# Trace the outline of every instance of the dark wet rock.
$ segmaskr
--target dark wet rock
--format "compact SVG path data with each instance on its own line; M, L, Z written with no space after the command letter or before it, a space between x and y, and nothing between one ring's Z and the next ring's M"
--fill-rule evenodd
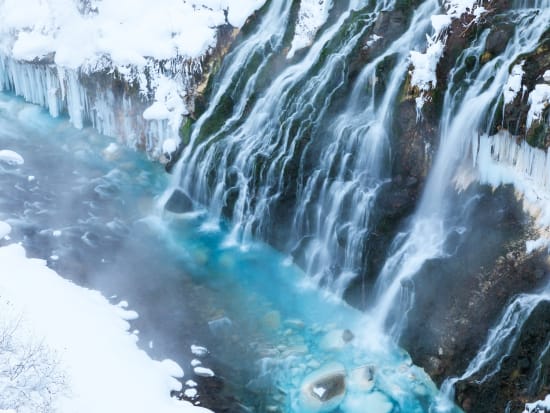
M167 211L175 213L184 213L193 211L194 207L193 201L191 199L185 192L177 188L172 194L169 199L166 203L164 208Z
M485 46L485 52L490 54L494 56L501 54L503 52L514 33L514 25L510 23L505 23L503 24L497 24L490 32L487 38Z
M529 255L525 255L525 240L536 237L525 220L519 204L515 204L513 193L510 189L499 189L492 200L489 196L478 206L474 221L479 220L493 229L491 235L478 233L473 229L462 242L457 239L458 259L433 260L425 265L415 280L424 286L415 290L416 303L409 315L409 325L402 338L402 345L409 350L415 363L424 368L439 385L447 377L460 376L486 340L489 329L493 327L510 301L517 293L534 291L544 283L536 274L547 273L546 254L539 250ZM503 369L487 382L480 384L472 382L459 384L456 391L457 403L470 412L504 412L508 401L520 407L524 401L534 367L533 362L541 352L543 344L550 339L545 325L550 325L550 312L538 310L538 314L522 334L518 348L503 365ZM505 210L497 214L498 205L506 205ZM501 245L503 239L507 239L504 249Z
M508 403L511 411L523 412L523 407L526 402L543 399L550 390L550 360L543 361L541 368L541 375L535 383L536 369L538 365L530 360L536 360L550 340L550 302L542 302L533 312L527 321L518 341L513 347L509 356L503 359L500 371L482 383L475 382L480 377L475 377L468 381L457 384L457 400L470 400L471 407L470 412L475 413L484 413L488 411L501 412L505 411ZM489 411L487 406L491 406Z

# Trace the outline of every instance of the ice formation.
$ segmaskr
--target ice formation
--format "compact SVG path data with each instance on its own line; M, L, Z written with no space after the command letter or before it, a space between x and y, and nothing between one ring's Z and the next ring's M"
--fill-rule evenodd
M541 227L550 227L550 156L544 151L533 147L523 140L519 143L506 131L493 136L487 136L475 137L473 141L473 160L479 172L479 178L481 182L497 187L504 184L513 184L515 188L523 197L525 206Z
M28 101L44 106L54 118L66 112L75 127L80 128L89 124L105 135L116 137L131 146L143 148L154 158L161 156L164 141L177 139L182 117L188 114L192 99L188 97L205 69L205 58L216 46L218 26L228 23L240 29L249 15L262 6L265 0L203 0L197 1L161 0L153 2L145 0L110 0L83 2L68 0L7 0L0 3L0 19L3 23L0 29L0 90L11 90Z

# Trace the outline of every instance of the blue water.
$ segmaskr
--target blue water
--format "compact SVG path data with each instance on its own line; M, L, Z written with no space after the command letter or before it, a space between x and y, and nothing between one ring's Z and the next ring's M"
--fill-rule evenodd
M408 354L394 345L381 333L373 330L364 314L350 307L337 298L315 288L289 258L260 243L237 245L231 243L224 222L213 222L204 210L180 215L162 212L157 201L168 181L162 167L149 161L142 154L120 147L113 156L104 150L113 141L88 129L76 130L65 120L52 120L44 111L10 96L0 94L0 149L13 149L25 157L25 164L17 167L0 164L0 219L9 222L14 228L11 241L22 241L31 255L46 259L51 267L82 285L98 288L114 301L125 299L141 314L135 326L140 329L141 345L155 356L173 358L183 365L187 379L193 378L189 343L209 347L211 366L217 374L233 386L234 395L254 412L279 411L300 413L312 411L299 393L311 375L329 369L345 376L347 390L338 411L349 413L427 412L438 391L423 370L413 365Z

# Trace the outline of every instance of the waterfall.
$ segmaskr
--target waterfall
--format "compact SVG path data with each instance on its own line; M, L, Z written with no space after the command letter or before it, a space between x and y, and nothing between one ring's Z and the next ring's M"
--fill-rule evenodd
M535 49L541 36L550 22L550 8L536 9L515 8L510 13L515 17L516 27L515 33L503 53L467 75L465 82L458 75L463 72L467 57L479 53L486 39L486 34L479 37L469 50L465 50L451 74L444 101L439 148L421 200L409 227L395 239L392 248L393 252L386 261L377 282L377 299L372 312L381 329L393 314L396 320L393 325L394 336L399 337L404 326L401 315L408 311L400 306L398 301L400 289L419 272L426 261L447 256L446 242L450 234L465 232L465 219L468 214L468 201L456 196L455 181L460 169L467 166L471 141L492 122L486 120L492 119L509 74L509 69L521 54Z
M453 408L454 392L454 387L456 383L476 377L475 382L479 384L484 383L499 371L504 360L509 355L520 336L523 326L534 310L542 301L550 301L550 284L540 292L532 294L520 294L508 305L498 324L491 329L485 343L460 377L447 378L441 388L441 395L438 401L437 412L446 412ZM549 343L543 351L541 359L548 348Z
M254 35L240 44L228 57L214 86L209 108L195 124L190 143L184 150L172 189L179 188L209 208L214 217L230 216L233 226L232 241L245 243L253 237L270 238L281 248L295 253L295 258L318 283L341 295L359 273L364 260L364 245L370 229L369 218L378 192L390 177L390 135L394 104L406 75L410 50L425 48L425 35L431 30L431 16L440 10L439 2L430 0L423 3L414 13L406 30L381 53L366 64L350 85L349 66L368 34L367 48L381 38L372 31L379 15L393 8L393 2L379 2L372 8L362 1L354 1L318 34L316 40L301 58L286 61L280 56L284 32L281 28L289 8L276 1L272 2ZM266 86L265 77L271 75L266 63L270 60L284 62L286 67ZM384 87L377 84L381 65L389 59L393 59ZM226 115L223 123L215 118Z

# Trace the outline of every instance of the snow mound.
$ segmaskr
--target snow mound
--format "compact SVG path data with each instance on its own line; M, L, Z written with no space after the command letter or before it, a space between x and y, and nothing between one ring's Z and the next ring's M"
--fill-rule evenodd
M64 279L47 267L44 261L26 258L24 249L17 244L0 248L0 290L4 301L10 304L11 314L21 315L21 322L17 332L41 343L56 356L67 390L56 399L54 404L56 412L103 413L131 412L136 413L205 412L209 411L172 398L169 392L182 390L181 383L174 377L183 377L183 370L173 361L155 361L137 347L138 336L129 332L130 326L127 320L135 318L136 313L111 304L98 292L79 287ZM5 322L8 315L2 311L0 320ZM15 407L0 405L0 409L11 409ZM17 409L22 413L31 410Z
M9 164L12 165L21 165L25 162L24 161L23 157L19 154L18 153L11 150L0 150L0 162L4 162Z

